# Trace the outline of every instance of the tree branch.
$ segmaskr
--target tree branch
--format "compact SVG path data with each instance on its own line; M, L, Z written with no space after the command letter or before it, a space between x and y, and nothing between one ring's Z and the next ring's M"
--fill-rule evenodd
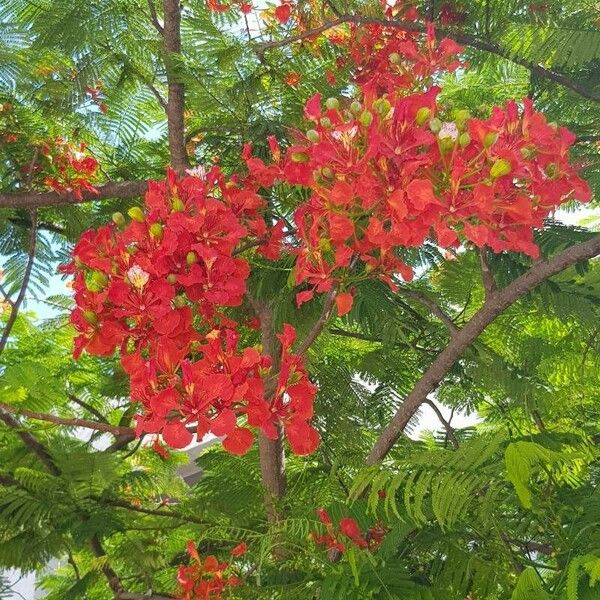
M479 253L482 279L486 299L491 298L496 291L496 284L487 256L487 247L478 248Z
M445 430L447 435L447 439L449 439L454 449L458 449L459 443L454 430L448 421L444 417L437 405L429 399L425 399L424 403L428 404L432 409L435 413L438 419L443 426Z
M331 317L337 294L337 289L333 289L327 293L320 316L311 329L301 344L297 351L297 355L303 356L318 337Z
M28 432L24 430L19 422L1 408L0 409L0 420L4 422L8 427L14 430L21 440L38 458L50 473L55 476L60 476L60 472L54 463L53 459L43 446Z
M69 399L73 402L86 410L98 418L99 421L108 424L109 422L104 415L97 410L90 404L71 393L68 393L67 395Z
M116 507L152 516L164 517L201 525L207 525L207 522L190 515L182 515L174 513L170 511L158 509L152 509L141 507L137 507L125 501L117 500L109 501L109 505Z
M185 127L184 123L185 95L183 83L178 82L174 71L173 56L181 54L181 38L180 27L181 17L180 0L163 0L164 18L164 28L163 32L164 44L164 57L168 87L167 115L169 148L172 166L176 173L181 176L190 167L185 144Z
M438 304L423 294L416 290L410 289L411 288L400 287L398 293L416 301L428 308L432 315L438 318L447 328L451 334L458 333L459 329L449 316L441 309Z
M12 329L16 321L20 307L25 297L29 283L35 259L35 254L37 242L37 213L35 209L31 211L31 225L30 238L28 252L28 258L19 292L15 301L11 303L11 311L3 330L0 340L0 353L2 353L5 347Z
M151 22L159 34L163 35L164 30L158 19L156 8L153 0L148 0L148 4L150 15Z
M499 56L507 60L524 67L539 77L550 80L571 90L583 97L594 102L600 102L600 94L593 91L590 86L581 85L564 75L526 59L515 56L508 50L491 41L484 40L470 34L447 30L442 28L436 28L436 37L452 39L461 44ZM425 33L427 28L426 24L417 22L397 21L358 16L359 15L345 15L337 19L327 22L320 26L283 39L257 45L256 50L261 56L267 50L284 46L313 37L327 30L345 23L353 23L357 25L380 25L415 33Z
M148 181L126 181L124 182L109 182L96 187L97 193L82 190L83 199L79 200L70 193L60 193L52 191L39 193L31 192L0 193L0 208L30 208L53 207L114 198L132 198L142 196L146 192Z
M32 419L53 423L53 424L80 427L108 433L118 436L133 434L134 430L128 427L115 426L108 423L102 423L85 419L73 418L65 418L56 416L49 414L36 412L10 405L0 403L0 410L6 413L10 413L23 416Z
M597 235L587 241L568 248L551 258L537 262L526 272L485 302L483 306L473 317L451 340L448 346L442 351L423 375L398 409L395 415L376 441L367 459L367 464L375 464L385 457L401 434L409 421L427 397L438 385L461 355L499 314L527 293L531 291L545 280L579 261L592 258L600 253L600 235Z

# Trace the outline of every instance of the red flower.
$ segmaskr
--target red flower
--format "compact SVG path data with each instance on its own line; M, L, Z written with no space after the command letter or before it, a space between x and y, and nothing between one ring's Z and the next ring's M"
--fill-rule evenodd
M275 16L279 23L284 24L288 21L291 15L291 5L287 2L283 1L281 5L275 8Z
M296 87L300 82L301 78L300 74L295 71L291 71L286 74L284 82L291 87Z
M235 557L238 557L243 555L246 554L247 550L247 546L245 542L242 542L236 546L231 550L230 554Z

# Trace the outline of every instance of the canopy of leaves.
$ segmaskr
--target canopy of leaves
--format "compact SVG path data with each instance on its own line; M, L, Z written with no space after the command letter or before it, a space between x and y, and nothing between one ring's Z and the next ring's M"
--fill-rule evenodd
M18 426L0 422L0 567L41 573L48 600L119 598L106 583L112 569L135 597L175 597L177 568L188 561L185 542L193 539L201 554L225 557L243 539L249 552L235 565L244 584L231 590L229 598L292 599L502 600L591 599L600 596L600 264L595 260L565 270L505 310L451 368L429 400L444 413L478 416L477 425L455 429L449 417L418 438L402 437L382 464L365 468L365 460L377 436L432 361L452 339L452 330L429 310L433 301L456 327L462 327L486 301L481 256L474 247L445 258L431 245L405 256L419 276L396 294L373 280L357 286L352 312L330 322L308 354L309 373L319 387L315 422L323 442L310 458L287 458L287 492L277 508L281 519L266 518L257 449L240 459L211 446L197 460L203 478L190 487L181 479L184 452L162 458L144 440L33 418L27 411L69 420L82 419L125 429L134 424L125 375L116 359L71 358L73 332L68 323L69 297L56 295L55 270L82 231L108 221L115 210L125 211L134 201L111 199L38 210L38 240L27 299L52 308L52 318L40 319L31 311L21 310L0 361L0 403ZM169 160L165 109L167 86L161 38L162 7L150 0L4 0L0 8L0 194L31 188L23 173L44 141L60 137L87 144L107 180L160 179ZM266 49L260 45L297 32L291 24L280 26L267 6L247 15L209 12L203 0L184 0L182 14L182 51L173 64L177 79L186 86L186 147L193 165L218 159L226 173L239 169L241 144L252 140L256 156L267 156L267 134L289 143L293 128L303 128L302 105L317 90L327 96L351 96L337 46L324 40ZM416 7L451 35L468 37L478 43L465 46L469 67L444 78L444 99L481 116L509 98L529 96L548 119L570 127L580 138L572 153L599 198L600 154L597 143L600 103L543 74L555 73L597 98L600 94L600 40L598 7L593 1L451 0L418 2ZM247 257L254 267L249 287L256 298L272 300L276 323L291 322L304 334L320 314L319 300L296 310L288 261L266 262L250 250ZM0 210L1 294L13 300L27 268L31 212L17 207ZM310 536L325 530L313 511L326 506L335 522L352 515L363 531L378 523L388 531L376 552L351 549L340 558L324 551ZM306 27L347 14L381 18L380 2L299 2ZM589 229L562 225L556 217L536 237L545 258L594 235ZM485 255L495 285L502 288L532 264L518 254ZM280 187L271 199L273 213L289 220L298 201L298 190ZM54 573L43 573L51 557L62 561ZM296 86L285 82L292 71L300 77ZM335 71L337 83L327 82L326 71ZM3 323L11 310L1 301ZM99 102L87 90L102 89Z

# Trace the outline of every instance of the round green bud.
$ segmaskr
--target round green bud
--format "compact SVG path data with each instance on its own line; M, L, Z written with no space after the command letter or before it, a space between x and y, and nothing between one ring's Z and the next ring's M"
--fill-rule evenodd
M91 310L85 310L83 313L85 320L89 323L93 325L97 324L98 321L97 316L95 312Z
M391 108L391 103L385 98L381 98L374 103L374 107L378 113L382 116L386 116L389 112Z
M535 148L527 146L526 147L522 147L520 150L522 157L526 159L530 159L534 157L536 153L536 152Z
M359 119L360 124L366 127L367 127L371 124L373 120L373 116L371 112L367 111L363 111L360 116Z
M430 108L426 107L422 107L418 109L415 119L416 124L420 126L426 123L430 119L432 112Z
M557 164L553 163L549 163L545 168L544 170L546 174L549 178L554 179L559 173L559 169Z
M160 223L156 222L151 225L149 229L151 236L155 238L161 238L163 233L163 227Z
M469 133L465 132L463 132L459 137L458 139L459 143L462 148L466 148L469 144L471 140Z
M186 257L186 261L188 265L192 265L195 264L198 260L198 255L193 251L191 251L187 253Z
M140 207L133 207L128 210L128 214L131 219L136 221L142 223L145 221L145 217L144 213Z
M498 134L495 132L488 132L484 137L483 143L485 148L488 148L495 144L498 138Z
M389 56L389 61L393 64L400 64L401 60L402 60L401 55L395 52L392 52Z
M180 212L184 211L185 207L185 206L182 200L177 196L172 200L172 201L171 205L174 212Z
M291 154L291 158L293 162L302 163L308 162L309 161L309 157L306 153L302 152L295 152Z
M339 108L340 104L338 99L334 97L331 97L326 100L326 105L327 109L334 110L340 109Z
M352 102L350 106L350 110L353 114L357 114L361 112L362 110L362 105L358 100L357 102L356 100Z
M454 140L450 137L444 137L439 139L439 145L441 149L444 153L448 151L454 147Z
M334 177L334 173L332 169L328 166L324 166L321 170L321 175L325 178L330 179Z
M497 178L506 175L510 173L512 169L510 162L504 159L499 159L495 161L490 170L490 176L493 178Z
M441 129L442 125L442 123L440 119L436 117L435 117L430 120L429 126L430 130L434 133L438 133Z
M167 275L167 282L172 285L175 285L177 282L177 275L171 273Z
M322 117L319 122L323 127L327 128L331 127L332 123L330 118L325 116L326 117Z
M112 218L113 223L119 227L121 227L125 225L126 221L124 215L120 212L117 212L113 213Z
M306 132L306 136L308 140L314 143L318 143L320 139L320 135L316 130L312 129L311 129Z
M186 304L186 299L184 295L178 295L174 297L173 302L174 306L177 308L183 308Z
M470 117L471 116L468 110L462 109L464 110L459 110L455 111L455 113L454 120L458 127L461 127L465 125L467 121Z

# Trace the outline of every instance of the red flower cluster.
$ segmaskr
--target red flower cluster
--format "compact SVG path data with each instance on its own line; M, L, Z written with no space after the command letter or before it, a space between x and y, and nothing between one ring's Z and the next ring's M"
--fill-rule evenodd
M264 237L268 228L256 209L262 206L262 199L248 189L226 181L215 167L203 178L190 176L178 181L172 171L165 182L151 183L146 198L146 211L136 207L129 211L132 221L127 225L122 214L114 215L115 224L84 233L74 250L74 261L63 270L73 274L76 304L71 319L78 332L74 347L76 358L84 349L95 355L109 355L119 348L122 364L131 379L131 398L144 409L137 421L137 433L161 433L166 444L179 449L191 443L195 432L200 440L208 432L224 437L223 448L237 455L247 452L254 439L250 429L237 425L240 417L275 440L278 434L277 425L281 422L294 453L307 455L317 447L320 438L310 424L316 388L310 383L301 359L291 351L296 331L284 324L277 374L272 372L273 358L254 347L239 348L238 324L223 313L224 309L241 305L250 268L246 260L235 256L235 249L249 232ZM259 249L265 256L277 256L282 227L276 227L270 243Z
M106 103L102 100L103 92L103 86L101 82L96 82L94 86L86 86L84 90L86 94L90 97L92 102L96 105L102 113L106 113L108 109Z
M77 199L81 199L83 190L95 193L96 189L90 184L96 174L98 164L95 158L86 153L86 147L84 143L80 143L78 148L60 137L54 140L43 144L41 148L41 154L46 160L44 165L39 168L45 175L43 184L58 192L71 192Z
M352 517L343 517L336 527L328 513L324 508L320 508L315 511L321 522L326 527L327 533L323 534L312 533L312 537L315 543L326 546L328 550L336 550L342 553L346 551L348 540L355 546L359 548L373 550L377 549L385 537L389 529L378 523L371 527L363 535L357 522Z
M219 562L215 556L211 555L202 560L194 544L188 540L187 551L192 561L191 565L179 567L177 579L182 591L178 600L220 600L224 591L228 588L240 585L241 581L235 576L226 576L225 572L230 564L223 562Z
M350 310L352 284L365 278L379 277L394 289L399 275L406 280L412 279L412 269L401 259L401 249L420 246L429 238L442 247L455 247L466 242L489 247L496 252L511 250L538 257L539 251L533 240L533 232L558 205L571 200L588 201L592 191L569 163L568 150L575 138L568 130L548 123L527 98L520 107L512 101L504 108L495 107L489 120L473 119L467 111L450 111L436 99L440 90L429 82L437 71L455 69L459 63L454 55L461 48L448 39L437 44L431 27L422 46L412 34L398 34L380 27L369 27L356 31L349 50L355 61L361 95L353 102L329 98L324 105L318 93L305 104L305 115L312 125L283 156L278 148L273 149L274 163L268 165L250 155L248 147L243 154L251 174L264 187L283 181L310 189L310 199L296 209L295 222L300 245L296 248L295 283L306 287L297 296L298 305L311 299L314 293L328 292L336 286L344 294L337 305L340 315ZM361 267L348 270L359 258Z

